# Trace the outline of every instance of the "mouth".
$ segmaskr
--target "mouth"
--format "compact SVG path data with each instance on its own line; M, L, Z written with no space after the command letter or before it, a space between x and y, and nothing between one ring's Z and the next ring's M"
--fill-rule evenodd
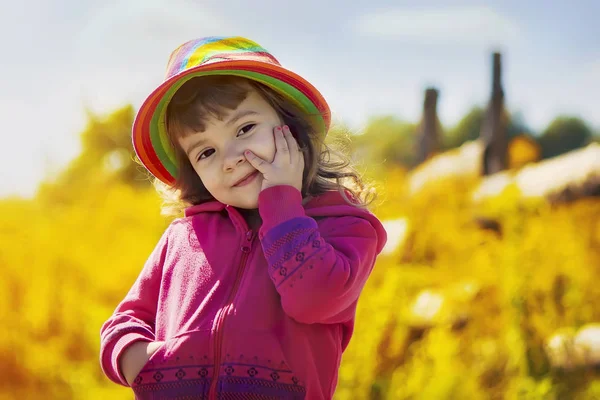
M250 183L255 179L258 174L257 170L254 171L248 174L236 182L233 186L235 187L239 187L244 186Z

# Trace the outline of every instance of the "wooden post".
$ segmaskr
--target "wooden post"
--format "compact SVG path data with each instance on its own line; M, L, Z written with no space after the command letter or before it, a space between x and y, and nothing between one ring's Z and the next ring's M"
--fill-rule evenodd
M487 109L485 121L481 131L480 136L484 144L483 161L483 175L489 175L501 171L507 168L508 139L507 135L506 124L504 120L504 94L501 81L501 53L493 53L493 72L492 93L490 102Z
M425 92L425 97L423 109L423 117L420 128L418 143L418 162L420 163L424 161L433 154L439 150L439 136L438 127L437 108L438 90L434 88L428 88Z

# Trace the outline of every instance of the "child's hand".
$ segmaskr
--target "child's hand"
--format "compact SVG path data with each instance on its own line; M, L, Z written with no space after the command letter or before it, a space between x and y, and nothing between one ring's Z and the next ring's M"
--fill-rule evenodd
M263 180L261 190L274 186L281 185L289 185L295 187L301 192L304 167L304 157L295 139L292 135L287 124L283 128L278 126L274 129L275 141L275 157L272 163L266 161L247 150L245 155L250 164L260 172L263 176Z
M120 365L121 370L128 384L131 385L144 366L152 356L164 342L159 341L151 342L140 341L132 344L127 348L121 356Z

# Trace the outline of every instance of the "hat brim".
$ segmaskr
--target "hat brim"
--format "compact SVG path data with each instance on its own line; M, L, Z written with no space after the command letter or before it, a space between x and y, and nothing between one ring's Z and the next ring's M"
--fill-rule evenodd
M186 82L195 77L215 75L226 75L243 77L264 84L284 96L302 111L314 117L318 130L326 134L330 126L331 117L329 106L319 91L310 83L298 75L280 66L257 61L239 60L231 60L211 63L188 69L167 79L150 94L142 104L136 115L132 130L133 147L139 159L152 175L168 185L174 184L177 176L178 170L175 154L167 136L166 127L166 112L168 104L177 90Z

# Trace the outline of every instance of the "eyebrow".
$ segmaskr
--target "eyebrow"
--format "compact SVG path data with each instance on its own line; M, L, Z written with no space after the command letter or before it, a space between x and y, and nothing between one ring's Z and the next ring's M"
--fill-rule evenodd
M228 126L232 125L241 119L247 116L254 115L258 115L257 111L249 110L241 111L233 116L225 122L225 125ZM185 153L189 156L193 150L200 146L204 144L207 140L203 138L201 138L193 144Z
M201 138L192 145L190 147L186 152L187 156L189 157L193 150L203 145L206 141L206 139Z
M238 121L240 119L247 116L252 115L258 115L258 113L252 110L245 110L238 113L229 119L226 123L227 126L231 125Z

